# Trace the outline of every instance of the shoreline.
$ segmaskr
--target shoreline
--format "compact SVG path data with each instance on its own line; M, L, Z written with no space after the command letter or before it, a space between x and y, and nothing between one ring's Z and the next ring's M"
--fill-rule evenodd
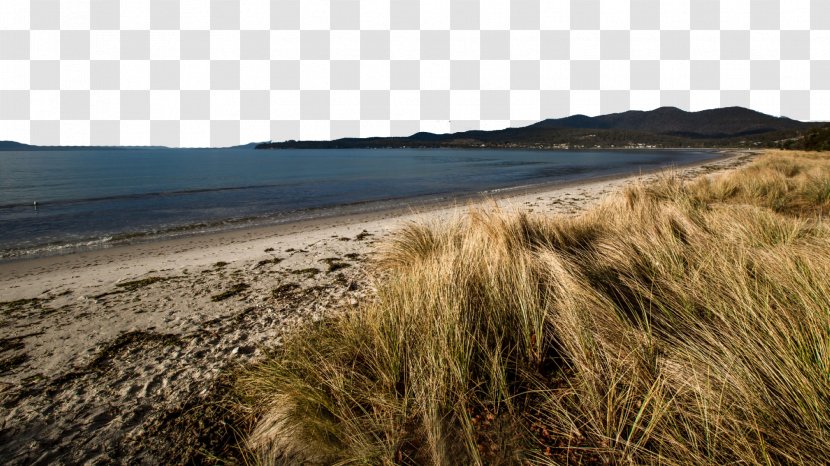
M492 200L501 200L509 197L533 194L598 182L611 181L636 176L643 176L670 170L680 170L716 162L740 154L754 152L746 149L723 149L709 148L696 151L720 154L710 159L665 167L625 171L619 173L562 181L550 181L470 192L428 194L419 196L367 201L328 207L306 209L301 211L311 217L281 221L272 216L235 219L230 219L230 224L218 221L208 225L201 223L182 226L161 233L139 232L124 233L113 236L128 238L111 241L112 237L102 238L90 238L74 243L57 243L32 246L38 252L16 255L0 256L0 281L4 280L3 269L9 264L18 264L30 261L106 251L115 251L122 248L173 241L186 241L199 237L223 236L258 230L278 235L293 232L298 228L315 227L320 223L335 222L339 225L369 221L414 213L422 213ZM688 151L689 149L643 149L648 150L669 150ZM617 148L618 151L641 151L637 149Z
M502 191L467 201L373 213L150 242L72 254L0 263L0 367L0 456L12 465L39 462L179 462L166 456L197 447L185 432L202 420L194 418L201 405L214 401L223 373L250 362L280 343L282 336L303 323L324 319L373 297L372 262L379 244L408 222L439 222L491 201L500 207L542 214L575 214L634 182L655 180L660 171L542 187L527 187L522 192ZM684 180L733 169L752 159L754 152L742 151L675 169Z

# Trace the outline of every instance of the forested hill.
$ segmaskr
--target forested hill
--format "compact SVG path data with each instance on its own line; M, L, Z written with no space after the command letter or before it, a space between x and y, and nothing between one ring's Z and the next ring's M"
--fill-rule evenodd
M369 148L392 147L456 147L577 148L702 147L775 147L787 140L797 139L807 132L824 124L803 122L781 117L776 117L740 107L733 107L691 112L672 107L663 107L650 111L630 111L593 117L578 115L557 119L547 119L525 127L490 131L475 130L448 134L419 133L406 137L366 138L347 138L330 141L290 141L258 144L257 149L302 148Z

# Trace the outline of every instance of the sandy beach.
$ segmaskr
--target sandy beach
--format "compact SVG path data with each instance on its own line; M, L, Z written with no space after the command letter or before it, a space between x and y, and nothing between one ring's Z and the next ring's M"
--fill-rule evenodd
M105 462L161 462L214 439L185 439L176 434L201 422L193 413L214 397L222 374L250 361L280 342L281 335L300 323L343 312L372 295L373 282L371 262L379 244L405 222L437 222L479 205L528 210L537 213L573 214L635 182L647 182L659 175L645 174L496 195L490 200L470 199L457 205L433 205L137 244L68 255L0 263L0 457L10 464ZM753 158L748 153L732 153L723 158L676 170L686 179L739 167Z

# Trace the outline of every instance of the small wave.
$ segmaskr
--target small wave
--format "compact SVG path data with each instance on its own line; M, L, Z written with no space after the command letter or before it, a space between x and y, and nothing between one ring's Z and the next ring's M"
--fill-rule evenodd
M68 243L50 243L43 245L26 248L14 249L0 251L0 259L13 259L27 257L56 255L70 252L94 249L105 247L113 240L112 235L100 238Z
M389 199L360 201L347 204L298 209L260 215L230 218L206 222L205 221L178 225L163 225L148 229L109 233L103 237L78 240L67 242L52 242L36 245L26 245L0 250L0 260L9 260L58 255L129 244L229 231L243 228L282 224L316 219L340 214L366 212L386 208L401 200L394 198Z
M293 183L266 184L226 187L206 188L175 190L105 196L81 198L38 201L37 207L42 208L46 208L57 205L57 206L72 205L84 203L100 202L116 200L136 200L163 197L220 192L263 189L279 187L288 187L302 183ZM32 203L27 202L25 203L16 203L0 204L0 210L7 210L24 208L29 209L34 208Z

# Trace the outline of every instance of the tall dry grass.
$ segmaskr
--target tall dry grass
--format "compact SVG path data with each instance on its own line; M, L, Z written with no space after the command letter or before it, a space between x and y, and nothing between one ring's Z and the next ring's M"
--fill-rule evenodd
M562 217L478 209L450 223L406 226L384 248L376 299L337 319L311 325L291 336L280 349L239 378L239 390L256 422L246 446L263 463L477 464L568 463L594 462L683 464L760 463L823 464L830 459L830 232L822 219L830 208L830 156L778 152L763 156L745 168L727 174L685 183L668 175L655 184L635 186L578 216Z

